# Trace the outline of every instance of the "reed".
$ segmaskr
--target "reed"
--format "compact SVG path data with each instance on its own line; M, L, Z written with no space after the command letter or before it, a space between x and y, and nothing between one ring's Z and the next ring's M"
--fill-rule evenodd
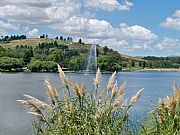
M174 92L173 93L171 96L167 96L167 97L163 99L159 99L159 102L157 108L152 111L151 112L151 113L146 119L143 125L141 126L143 127L141 133L141 134L150 135L154 134L161 135L179 135L180 133L180 95L180 90L177 84L175 83L174 82L172 87Z
M129 124L129 113L128 115L129 110L134 104L140 96L142 90L138 91L136 95L133 96L128 104L128 100L124 100L123 96L125 93L126 80L118 89L118 84L116 80L116 71L110 77L105 90L101 90L99 89L101 78L101 73L99 68L97 71L96 76L94 80L94 84L95 90L89 91L86 90L86 85L83 80L80 86L76 81L69 82L65 74L62 70L60 66L58 65L60 79L68 91L68 95L64 91L64 97L59 97L56 89L52 83L47 79L45 79L45 83L47 90L47 95L50 100L50 103L46 103L41 101L34 97L29 95L24 95L27 100L17 100L29 110L31 111L29 113L36 117L35 122L36 122L35 126L37 130L37 134L42 135L40 134L47 135L61 134L86 135L90 134L101 135L108 135L125 134L129 135L133 133ZM75 93L75 97L69 95L74 95L73 92ZM96 98L90 98L94 96Z

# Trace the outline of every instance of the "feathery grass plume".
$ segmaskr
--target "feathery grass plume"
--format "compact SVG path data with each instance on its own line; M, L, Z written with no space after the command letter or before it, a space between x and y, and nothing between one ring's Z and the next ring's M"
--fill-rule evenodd
M100 116L100 113L98 107L95 112L94 118L97 120Z
M24 94L24 96L28 99L30 99L28 101L30 102L40 109L45 109L52 110L52 107L44 102L39 100L36 98L32 96Z
M159 102L160 108L164 109L163 108L165 107L165 103L163 99L159 98Z
M96 74L96 78L94 80L95 89L98 89L100 84L101 74L99 67Z
M160 123L164 123L164 113L163 112L165 108L165 100L160 98L159 99L159 108L157 110L158 115Z
M117 97L114 102L113 104L113 108L116 107L117 107L117 106L122 98L123 98L125 88L126 84L126 80L120 87L118 91Z
M75 106L73 102L70 102L69 107L69 109L71 113L71 115L74 115L75 111Z
M141 89L131 98L129 106L133 106L137 100L140 96L142 91L144 88Z
M40 115L43 115L39 108L38 108L33 104L25 100L18 100L16 101L21 102L19 103L23 105L27 108L32 112L36 113Z
M116 70L110 77L108 81L107 88L108 91L110 91L110 90L113 86L114 81L116 77L115 74L116 76Z
M67 107L68 109L68 107L70 103L70 97L65 93L63 93L64 101L66 109Z
M123 97L124 94L120 94L122 95L118 95L113 104L113 108L117 107L119 103Z
M64 86L68 89L69 89L68 84L68 78L63 71L59 64L58 65L58 69L59 75Z
M111 97L114 98L116 94L118 87L117 81L116 81L112 89Z
M176 83L174 81L173 86L174 94L177 101L180 106L180 89Z
M103 114L108 114L109 108L109 102L110 104L109 98L106 98L104 107Z
M82 97L84 97L86 93L86 86L84 81L82 81L81 90Z
M101 91L101 92L98 99L98 104L101 104L102 103L102 99L104 95L104 91Z
M164 123L164 115L161 109L158 109L157 111L159 118L160 123Z
M72 83L73 89L77 96L80 97L81 97L80 89L76 81L73 81Z
M176 104L177 103L174 97L172 96L167 96L166 100L165 101L165 107L167 107L171 116L174 116L175 112Z
M47 93L49 98L54 105L55 105L55 103L58 99L58 94L56 89L53 85L49 80L45 79L45 84L47 88Z
M125 99L119 108L118 111L120 112L124 110L126 108L127 104L127 98L126 101Z
M118 92L118 96L122 95L123 93L124 95L125 88L126 86L126 82L128 81L124 81L124 82L120 87Z
M41 121L45 121L43 115L36 112L28 112L28 113L33 115L40 119Z

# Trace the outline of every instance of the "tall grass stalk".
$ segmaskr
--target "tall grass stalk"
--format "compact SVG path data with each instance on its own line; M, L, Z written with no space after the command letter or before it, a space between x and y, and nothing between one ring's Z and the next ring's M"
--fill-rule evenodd
M174 92L171 96L167 96L167 97L163 99L159 99L159 102L157 108L151 111L151 112L147 118L142 126L141 134L148 135L180 135L180 89L176 83L174 83L172 87Z
M128 100L123 98L125 92L126 80L119 88L116 79L116 72L113 73L108 82L105 90L101 90L99 89L101 77L100 69L97 70L96 76L94 80L94 90L89 92L86 89L86 85L83 80L81 86L75 81L69 83L67 77L58 64L59 75L61 79L63 84L67 90L67 94L65 91L63 96L59 97L56 89L50 81L50 80L45 79L45 85L47 89L47 93L50 103L48 104L37 99L29 95L24 95L27 100L17 100L31 111L29 113L35 116L34 125L37 130L37 134L50 135L117 135L122 134L129 135L133 134L133 133L129 124L129 110L134 104L140 96L142 90L139 90L131 99L128 104ZM76 97L74 98L71 97L72 93L75 93ZM100 85L105 85L104 83Z

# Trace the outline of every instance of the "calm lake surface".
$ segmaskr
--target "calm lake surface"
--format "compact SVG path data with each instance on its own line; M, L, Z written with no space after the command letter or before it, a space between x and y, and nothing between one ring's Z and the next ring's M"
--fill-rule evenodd
M33 130L31 126L31 117L27 114L27 110L22 107L16 100L24 98L22 94L28 94L34 96L40 100L47 101L46 91L44 85L44 78L47 77L51 80L56 87L59 92L60 90L60 95L63 88L60 80L57 73L20 73L10 74L0 73L0 135L30 135ZM131 118L140 120L144 117L147 112L155 106L159 98L162 98L172 93L172 84L175 80L180 86L180 72L121 72L117 74L118 83L120 84L127 79L127 85L126 89L125 98L130 99L140 88L144 88L143 92L140 98L136 104L131 111ZM68 73L69 80L76 80L80 83L82 80L86 80L87 88L91 90L93 85L93 79L95 75L91 74L86 75L82 74ZM101 89L103 89L107 83L110 74L103 74L101 84Z

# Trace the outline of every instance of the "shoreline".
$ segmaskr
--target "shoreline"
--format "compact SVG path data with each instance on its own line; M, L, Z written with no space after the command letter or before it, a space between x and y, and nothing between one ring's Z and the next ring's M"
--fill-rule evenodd
M136 70L139 72L180 72L180 67L179 69L171 68L156 68L152 69L146 69Z
M147 69L133 70L122 70L117 72L180 72L180 68L178 69L171 69L173 68L167 69L159 68L156 68L152 69ZM25 71L0 71L0 75L2 73L59 73L57 72L35 72L27 71L29 72ZM88 74L96 74L96 72L92 72L78 71L63 71L66 73L70 73L83 74L81 73ZM114 72L108 71L101 71L102 74L110 74Z

